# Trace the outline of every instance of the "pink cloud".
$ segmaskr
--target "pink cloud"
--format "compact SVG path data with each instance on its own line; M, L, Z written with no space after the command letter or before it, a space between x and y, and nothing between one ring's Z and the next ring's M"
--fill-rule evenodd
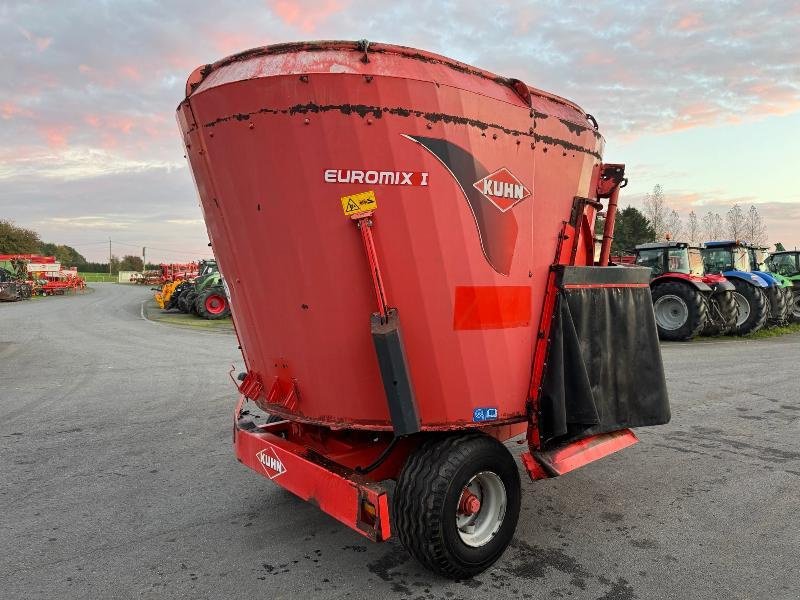
M678 30L685 31L695 31L701 28L703 23L702 15L696 11L685 15L677 22L676 27Z
M4 101L0 106L0 116L4 120L9 120L19 116L28 117L32 116L34 114L29 110L20 106L16 103L11 101Z
M40 37L33 34L28 30L20 26L17 26L18 31L30 42L33 43L39 52L42 52L48 48L51 44L54 38L50 37Z
M74 127L68 126L43 126L38 129L40 133L45 139L48 147L55 149L60 149L66 147L68 143L67 137Z
M334 14L339 12L345 8L345 3L338 0L326 0L320 4L313 2L302 2L282 0L274 0L269 3L274 13L287 24L297 28L306 33L310 33L316 30L318 25Z

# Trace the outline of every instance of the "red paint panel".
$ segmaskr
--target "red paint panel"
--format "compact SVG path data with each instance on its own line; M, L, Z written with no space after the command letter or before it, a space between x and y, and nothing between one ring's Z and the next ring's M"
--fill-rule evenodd
M458 330L480 330L524 327L529 325L531 317L531 288L527 286L456 286L455 291L454 314L453 329Z

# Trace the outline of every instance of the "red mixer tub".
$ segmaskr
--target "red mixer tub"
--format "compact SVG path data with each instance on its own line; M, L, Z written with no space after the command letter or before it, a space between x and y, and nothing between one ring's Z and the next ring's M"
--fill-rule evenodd
M625 185L623 165L602 163L603 140L594 119L573 103L513 80L421 50L361 41L288 44L253 49L193 71L177 115L213 248L228 286L233 317L247 369L240 377L234 432L237 459L376 542L396 534L418 560L441 575L459 578L477 574L498 559L512 538L520 507L519 469L503 442L524 432L523 466L533 479L557 476L636 442L630 427L666 423L669 410L645 268L606 267L619 189ZM596 267L594 220L607 202L605 234ZM397 480L391 503L380 482Z

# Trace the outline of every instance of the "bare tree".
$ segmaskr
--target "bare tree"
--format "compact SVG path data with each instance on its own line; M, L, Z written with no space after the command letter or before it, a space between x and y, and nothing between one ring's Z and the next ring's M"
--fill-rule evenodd
M766 228L755 205L751 205L745 220L744 233L745 239L750 243L757 246L766 246L767 238Z
M710 212L705 215L702 220L703 230L705 241L716 241L721 239L724 234L724 230L723 221L720 215L717 213Z
M667 232L666 229L668 212L663 193L662 185L655 185L651 193L646 194L643 205L643 211L654 233L654 240L662 240Z
M734 204L729 210L726 216L726 231L730 239L735 240L742 240L745 234L745 223L746 221L744 213L738 204Z
M689 213L686 228L686 234L685 236L690 244L695 245L700 242L700 227L696 213L693 210Z
M669 210L665 222L665 236L669 235L671 240L679 240L681 237L683 229L683 224L680 215L674 210Z

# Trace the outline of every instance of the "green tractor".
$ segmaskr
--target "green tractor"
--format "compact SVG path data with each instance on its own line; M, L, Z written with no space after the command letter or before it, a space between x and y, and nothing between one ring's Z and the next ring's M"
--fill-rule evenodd
M793 320L793 308L795 301L793 290L793 283L791 279L774 270L767 264L768 248L747 245L751 266L756 274L760 275L763 274L772 278L776 284L776 293L782 295L784 308L779 324L787 323Z
M771 272L781 277L787 282L791 283L793 295L790 306L790 313L793 321L800 322L800 250L794 250L788 251L782 250L773 252L766 258L765 263Z
M192 312L203 318L212 320L224 318L230 315L230 307L224 287L222 276L215 260L207 260L200 263L199 275L193 280L182 283L183 289L175 291L178 295L175 306L184 313Z

